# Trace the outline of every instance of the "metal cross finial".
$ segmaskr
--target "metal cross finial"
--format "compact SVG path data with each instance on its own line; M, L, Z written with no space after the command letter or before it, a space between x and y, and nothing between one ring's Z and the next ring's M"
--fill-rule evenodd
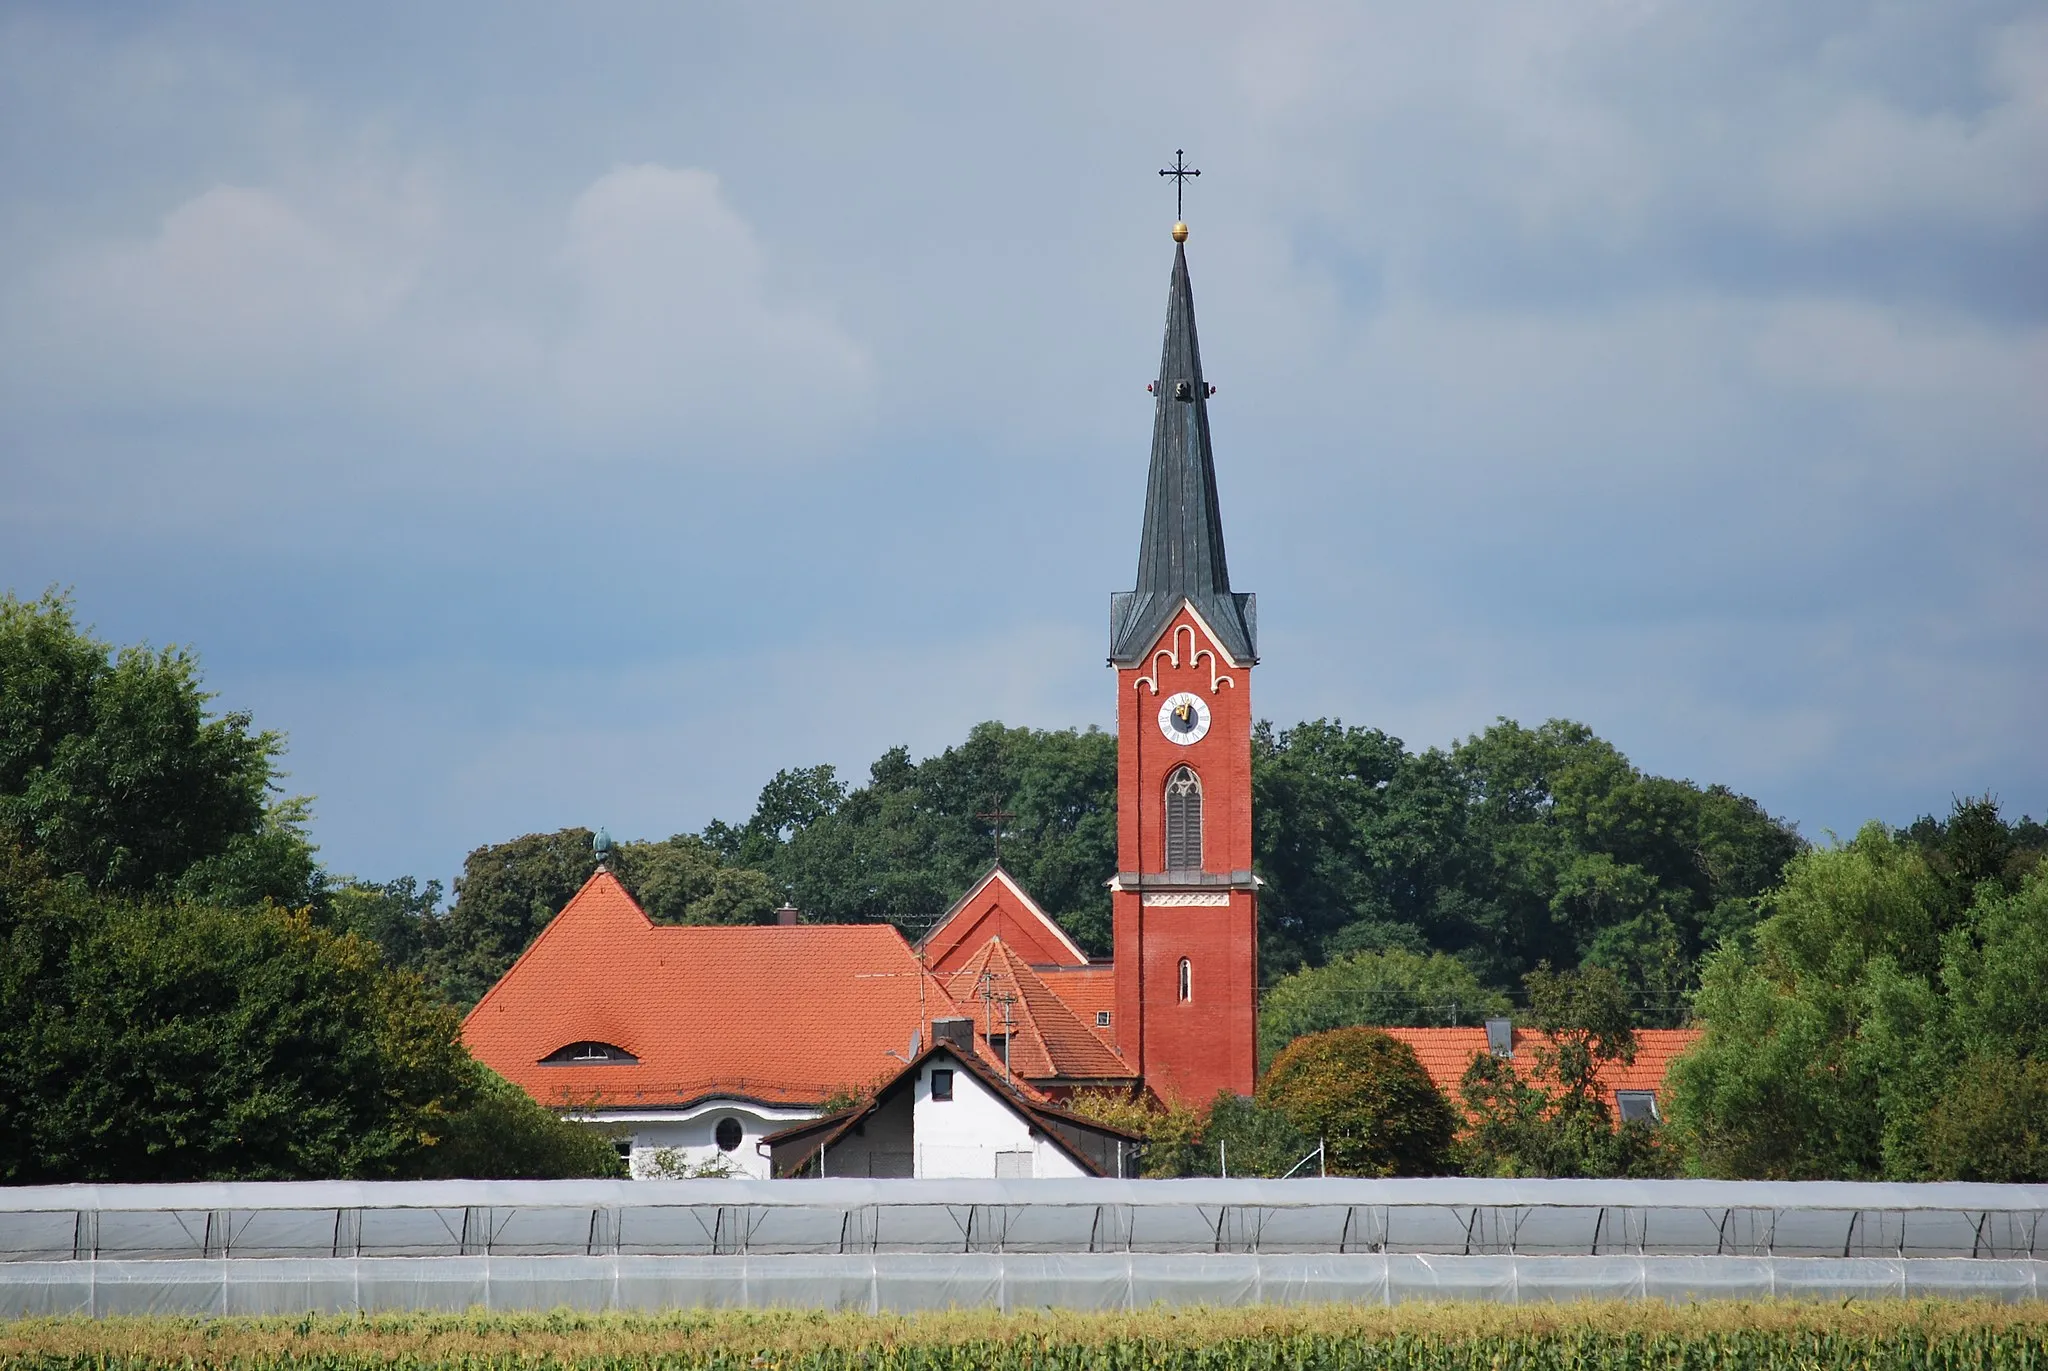
M1176 220L1184 219L1182 211L1182 196L1187 176L1199 177L1201 171L1186 166L1184 158L1184 150L1177 148L1175 167L1168 169L1161 169L1158 174L1163 177L1171 176L1176 180Z
M1015 818L1015 814L1004 809L998 799L990 811L976 813L973 817L990 821L993 826L994 859L999 865L1003 823Z

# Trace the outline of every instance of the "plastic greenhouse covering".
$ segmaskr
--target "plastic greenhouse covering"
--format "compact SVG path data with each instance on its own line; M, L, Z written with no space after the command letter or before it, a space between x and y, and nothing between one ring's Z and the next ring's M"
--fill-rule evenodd
M1517 1302L1585 1298L1665 1299L1964 1295L2014 1301L2048 1298L2048 1186L1440 1179L1318 1180L908 1180L241 1183L0 1189L0 1315L87 1314L767 1306L902 1310L956 1306L1114 1308L1169 1303L1389 1302L1454 1298Z

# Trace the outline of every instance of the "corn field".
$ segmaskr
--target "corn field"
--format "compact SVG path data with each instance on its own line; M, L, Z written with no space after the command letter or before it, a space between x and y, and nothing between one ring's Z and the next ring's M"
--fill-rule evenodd
M281 1319L47 1319L0 1323L0 1369L27 1371L146 1371L219 1367L250 1371L409 1371L416 1369L719 1368L723 1371L997 1371L1162 1368L1417 1371L1775 1371L1779 1368L2048 1371L2048 1307L1896 1302L1837 1306L1580 1304L1538 1309L1459 1304L1386 1308L1188 1309L1116 1314L951 1312L916 1317L766 1311L678 1312L666 1315L439 1315Z

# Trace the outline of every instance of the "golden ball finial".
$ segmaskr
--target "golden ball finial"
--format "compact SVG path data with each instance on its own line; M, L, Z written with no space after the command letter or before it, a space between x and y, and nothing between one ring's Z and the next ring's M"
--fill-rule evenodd
M1189 233L1186 222L1176 222L1172 229L1172 238L1178 243L1186 243Z

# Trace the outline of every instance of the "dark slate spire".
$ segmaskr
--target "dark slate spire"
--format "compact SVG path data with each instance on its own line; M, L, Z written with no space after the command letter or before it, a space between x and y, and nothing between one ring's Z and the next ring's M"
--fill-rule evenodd
M1230 591L1206 405L1209 392L1201 371L1191 288L1183 243L1177 243L1169 294L1163 357L1155 392L1155 421L1136 589L1113 595L1110 660L1123 666L1138 663L1185 601L1190 602L1236 661L1246 664L1256 659L1255 596ZM1186 230L1176 225L1176 239L1183 239Z

